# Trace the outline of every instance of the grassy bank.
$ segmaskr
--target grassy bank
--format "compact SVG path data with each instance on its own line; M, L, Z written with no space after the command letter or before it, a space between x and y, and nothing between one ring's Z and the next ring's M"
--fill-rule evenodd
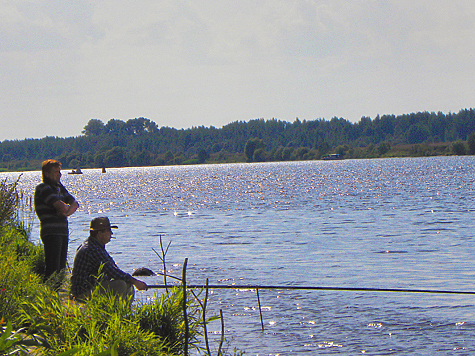
M203 313L202 302L189 291L186 296L186 319L183 312L184 305L182 288L171 289L167 294L156 295L153 302L146 304L131 304L124 300L95 290L87 303L78 303L65 298L69 289L69 281L67 276L58 276L43 283L44 254L42 246L33 244L29 239L28 229L19 221L17 211L20 196L16 190L16 184L8 184L4 180L0 185L0 243L2 247L0 254L0 343L0 354L37 355L102 355L184 355L188 349L193 347L201 350L201 354L209 354L204 344L200 341L206 329L206 323L214 318L203 321ZM56 292L52 287L58 280L63 283L60 292ZM225 351L218 349L217 354L224 355Z

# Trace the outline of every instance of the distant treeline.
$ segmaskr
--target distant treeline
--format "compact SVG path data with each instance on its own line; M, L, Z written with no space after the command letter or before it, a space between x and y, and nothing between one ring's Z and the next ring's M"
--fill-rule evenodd
M154 122L142 117L126 121L111 119L105 124L97 119L89 120L80 136L67 138L47 137L41 139L7 140L0 142L0 170L39 169L40 161L50 158L59 159L66 168L91 168L208 163L277 161L321 159L331 153L337 153L344 158L363 158L457 154L475 154L475 109L464 109L457 113L421 112L396 116L392 115L377 116L373 119L364 116L356 124L342 118L320 119L309 121L296 119L293 123L274 119L268 120L258 119L247 122L237 121L219 128L199 126L188 129L177 129L169 127L158 127Z

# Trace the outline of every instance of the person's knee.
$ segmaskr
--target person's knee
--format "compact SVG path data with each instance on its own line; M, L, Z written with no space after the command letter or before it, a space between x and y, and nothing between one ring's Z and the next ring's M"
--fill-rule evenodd
M116 290L121 293L123 293L125 292L127 288L127 284L125 281L121 280L114 280L111 282L111 286Z
M122 280L114 280L103 283L103 285L107 291L108 290L114 294L120 297L125 298L132 298L133 302L135 293L133 285Z

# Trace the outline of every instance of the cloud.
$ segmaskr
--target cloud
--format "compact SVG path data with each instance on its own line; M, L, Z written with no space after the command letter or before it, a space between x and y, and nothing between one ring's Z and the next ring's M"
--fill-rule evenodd
M163 0L78 2L13 0L0 4L0 55L3 84L0 88L0 116L2 121L15 119L26 124L20 128L12 127L0 139L22 137L65 136L78 135L89 119L148 117L160 126L187 127L203 125L221 126L233 121L261 117L287 120L343 117L356 122L360 117L388 113L396 114L421 110L457 110L471 105L474 97L470 94L475 73L472 64L475 53L474 24L475 5L465 0L380 1L372 0L305 0L219 1Z

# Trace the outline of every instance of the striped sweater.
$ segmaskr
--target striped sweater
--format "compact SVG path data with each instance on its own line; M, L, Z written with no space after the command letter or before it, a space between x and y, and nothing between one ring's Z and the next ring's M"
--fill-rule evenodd
M40 236L43 237L51 235L60 235L64 236L69 234L67 217L61 216L59 215L53 205L60 200L67 204L73 203L75 199L66 189L61 183L57 184L47 181L38 185L35 190L34 202L36 213L40 221Z

